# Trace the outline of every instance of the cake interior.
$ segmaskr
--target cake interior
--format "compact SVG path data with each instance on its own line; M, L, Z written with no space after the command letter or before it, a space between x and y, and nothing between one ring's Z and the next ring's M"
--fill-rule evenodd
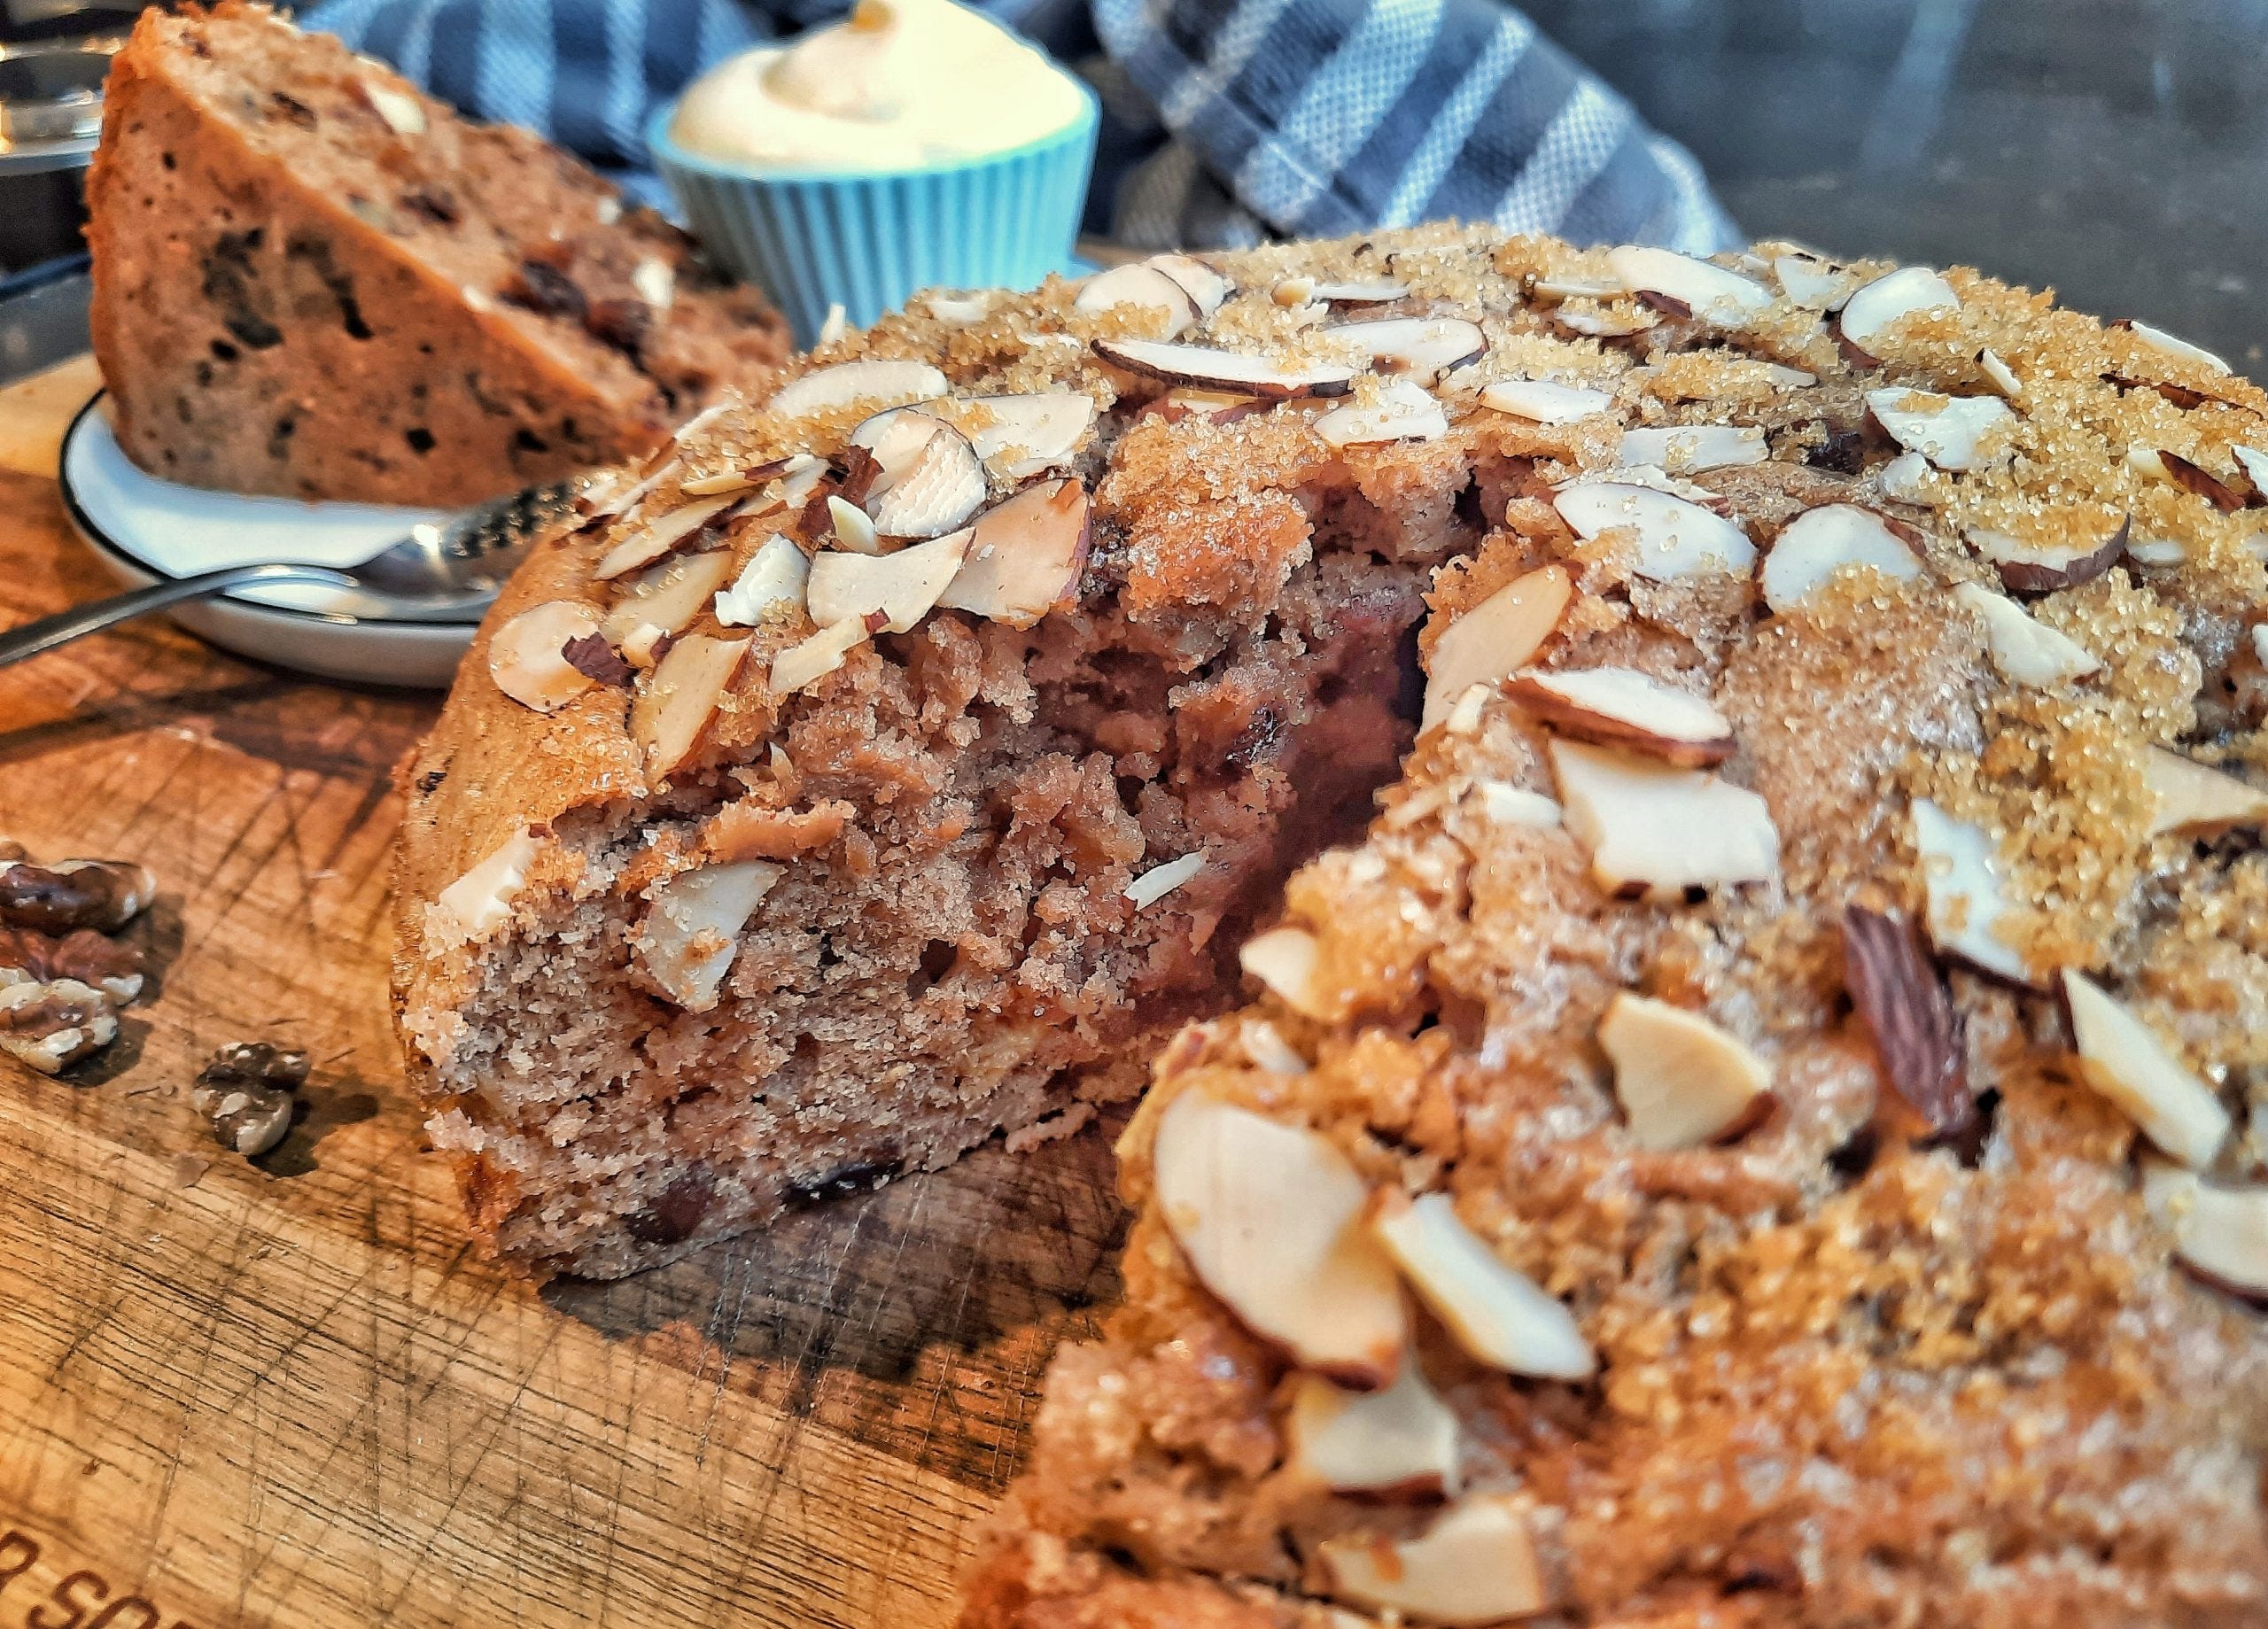
M1339 466L1340 483L1285 493L1250 525L1285 544L1285 575L1202 604L1189 574L1209 516L1130 539L1099 529L1085 608L1023 632L944 614L879 641L885 661L861 668L834 705L795 713L760 758L695 780L627 821L617 808L580 812L557 829L586 867L582 886L486 957L457 1052L437 1084L455 1098L435 1122L438 1144L460 1158L476 1212L507 1254L589 1275L633 1270L795 1206L943 1165L1000 1129L1021 1141L1076 1129L1097 1104L1138 1092L1155 1040L1237 998L1237 946L1279 908L1280 882L1299 863L1359 830L1414 733L1421 692L1414 634L1436 564L1478 547L1480 496L1505 470L1457 469L1373 497ZM784 873L742 931L717 1006L689 1012L654 996L635 973L640 871L735 803L775 819ZM1161 423L1120 436L1120 479L1139 478L1146 433L1166 461L1205 457L1209 431ZM1161 900L1139 905L1126 894L1134 877L1201 849L1203 871ZM1140 592L1162 560L1174 580L1161 603Z

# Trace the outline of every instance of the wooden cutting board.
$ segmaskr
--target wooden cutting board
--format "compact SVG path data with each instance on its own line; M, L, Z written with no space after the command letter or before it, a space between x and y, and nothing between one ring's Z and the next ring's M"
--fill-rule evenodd
M386 1017L389 852L398 813L387 772L433 717L435 697L317 684L224 656L152 621L0 672L0 830L42 857L131 857L158 872L163 893L133 932L159 976L112 1049L58 1082L0 1059L0 1629L549 1624L835 1625L912 1629L951 1621L954 1574L1020 1456L1044 1359L1110 1292L1121 1222L1099 1129L1019 1160L990 1148L947 1172L798 1214L769 1231L623 1284L532 1285L478 1259L442 1166L424 1153ZM67 531L50 477L55 436L91 377L84 368L0 395L0 617L17 622L107 590ZM214 1047L262 1036L307 1048L315 1059L306 1119L257 1164L221 1150L187 1103L187 1082Z

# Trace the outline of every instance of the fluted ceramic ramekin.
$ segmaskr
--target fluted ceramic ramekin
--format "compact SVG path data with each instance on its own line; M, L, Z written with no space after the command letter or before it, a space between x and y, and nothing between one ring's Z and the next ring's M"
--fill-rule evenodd
M1073 265L1072 252L1095 150L1100 110L1093 93L1081 83L1081 114L1061 130L999 153L909 171L868 172L745 166L703 158L678 146L669 136L676 103L656 109L646 132L654 163L685 211L692 231L724 268L766 290L787 317L799 348L812 344L831 305L840 303L852 325L868 324L926 287L1026 289Z

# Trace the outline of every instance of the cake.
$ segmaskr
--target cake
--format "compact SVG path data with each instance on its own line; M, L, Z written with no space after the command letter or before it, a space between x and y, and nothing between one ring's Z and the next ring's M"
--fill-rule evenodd
M1488 331L1490 355L1447 381L1449 439L1532 464L1485 477L1487 537L1436 577L1421 638L1435 704L1364 835L1305 865L1240 953L1247 1004L1177 1036L1121 1144L1125 1295L1098 1340L1059 1351L1046 1379L1031 1460L968 1584L964 1629L1322 1629L1518 1622L1626 1629L2268 1624L2268 856L2263 855L2264 399L2214 357L2142 323L2105 325L1967 272L1835 265L1775 245L1714 264L1472 239L1393 252L1394 274ZM1435 281L1462 252L1472 283Z
M2064 1062L2049 965L2097 977L2103 999L2206 1071L2235 1118L2251 961L2194 920L2236 920L2252 869L2240 838L2259 800L2236 772L2262 702L2251 531L2262 395L2207 356L2143 325L2106 327L1968 273L1831 264L1777 247L1724 264L1436 229L1194 261L1172 256L1028 294L940 294L803 359L775 393L708 413L593 496L583 523L541 545L495 607L406 784L396 993L409 1068L485 1245L540 1273L625 1274L803 1204L938 1166L996 1132L1023 1149L1136 1092L1163 1038L1237 1002L1249 968L1342 991L1285 1044L1414 1049L1512 1105L1628 1192L1620 1225L1643 1230L1658 1188L1707 1214L1816 1225L1849 1172L1978 1184L1987 1215L2012 1136L2051 1150L2063 1116L2094 1163L2054 1153L2052 1177L2119 1226L2110 1261L2198 1349L2219 1304L2176 1281L2124 1171L2124 1123L2066 1078L2041 1120L1961 1108L2015 1100L2017 1040ZM1729 1147L1638 1156L1599 1086L1594 998L1606 982L1712 1017L1689 1044L1742 1064ZM1516 912L1453 955L1474 994L1442 994L1413 934L1464 908L1463 873L1428 905L1345 853L1301 875L1284 935L1282 879L1361 826L1415 740L1419 755L1370 850L1499 815ZM1082 1524L1062 1422L1131 1345L1066 1360L1043 1435L1030 1542L1111 1587L1158 1581L1210 1600L1205 1551L1156 1551L1121 1579L1107 1515ZM1840 925L1854 904L1878 974L1863 988L1929 1117L1899 1121L1845 1014ZM1122 1330L1203 1315L1229 1350L1237 1322L1177 1268L1151 1218ZM1505 1235L1596 1345L1608 1265ZM1447 1097L1380 1143L1444 1181ZM1146 1449L1115 1476L1206 1478L1219 1469ZM1012 1558L990 1599L1073 1600ZM1924 917L1917 839L1961 882ZM1511 1191L1591 1223L1580 1182ZM1299 1581L1224 1549L1217 1572L1280 1589ZM1664 823L1622 830L1616 801L1659 795ZM1346 1139L1371 1075L1332 1079ZM2182 970L2135 987L2144 942ZM2186 814L2152 837L2162 781Z
M330 35L301 32L268 8L226 0L214 9L146 10L113 64L88 190L94 282L91 329L120 445L139 466L167 479L235 493L453 507L643 454L727 383L757 384L788 350L781 321L755 291L728 286L699 262L687 237L564 153L511 126L477 126Z

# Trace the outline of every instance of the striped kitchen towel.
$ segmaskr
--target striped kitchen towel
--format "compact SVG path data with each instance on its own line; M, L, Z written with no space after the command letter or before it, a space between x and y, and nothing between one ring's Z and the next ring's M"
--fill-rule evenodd
M1501 0L985 0L984 8L1083 72L1104 100L1105 125L1086 227L1136 248L1241 246L1272 237L1325 236L1445 218L1557 233L1580 242L1635 240L1708 253L1738 239L1689 153L1645 126L1628 105ZM326 0L301 19L387 60L462 109L542 131L657 202L640 136L646 112L722 57L841 14L843 0Z

